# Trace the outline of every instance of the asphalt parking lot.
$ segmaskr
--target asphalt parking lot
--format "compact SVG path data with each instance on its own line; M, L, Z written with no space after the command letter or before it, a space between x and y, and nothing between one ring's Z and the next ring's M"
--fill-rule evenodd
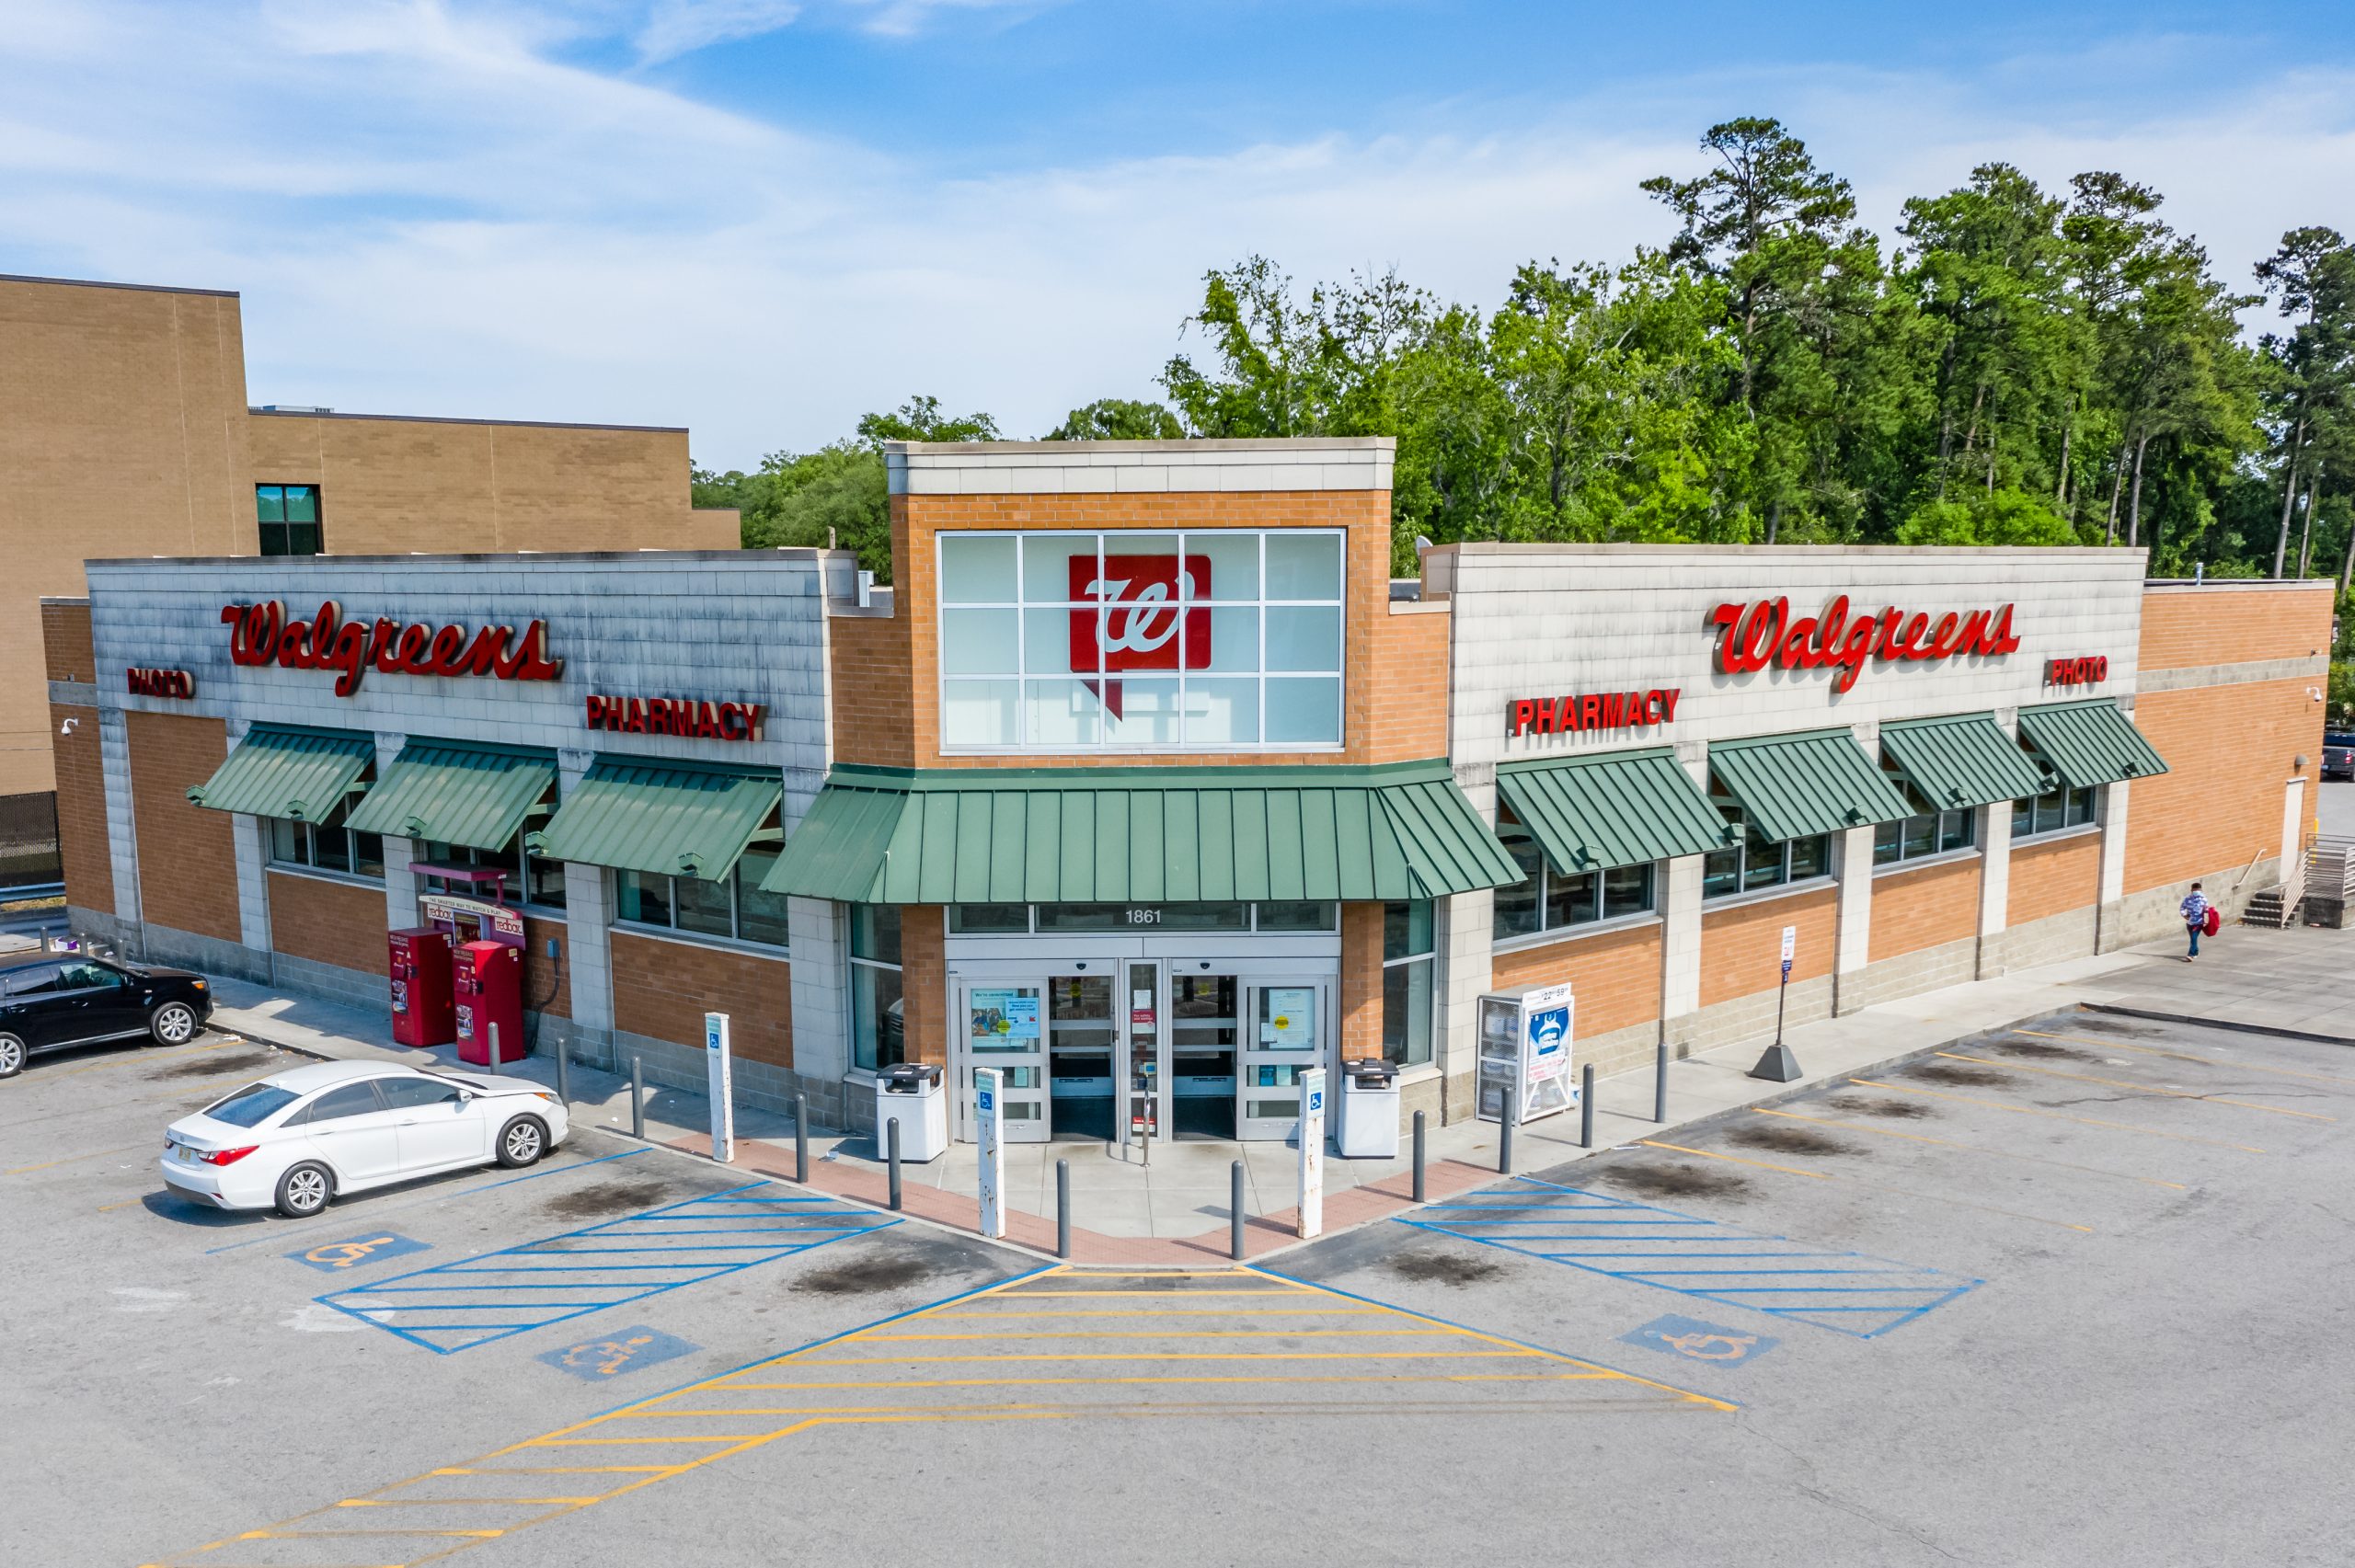
M0 1090L0 1212L15 1238L0 1372L29 1418L0 1554L28 1562L262 1565L704 1562L1421 1562L1466 1554L1717 1563L2315 1563L2341 1561L2348 1421L2331 1390L2355 1385L2343 1284L2355 1262L2355 1059L2343 1047L2076 1013L1985 1036L1280 1254L1263 1268L1067 1269L597 1135L529 1173L489 1171L350 1201L306 1223L206 1215L155 1194L153 1156L165 1120L274 1062L245 1044L49 1059ZM649 1293L601 1258L685 1281ZM712 1247L742 1247L752 1261L718 1272Z

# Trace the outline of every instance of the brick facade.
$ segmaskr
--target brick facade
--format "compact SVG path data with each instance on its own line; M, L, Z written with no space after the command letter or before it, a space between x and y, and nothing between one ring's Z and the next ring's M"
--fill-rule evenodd
M904 1045L906 1059L946 1066L949 1024L946 990L946 916L942 906L907 906L901 912Z
M40 606L41 635L47 679L53 681L95 682L95 670L91 614L87 600L44 600Z
M2139 728L2170 765L2170 773L2131 784L2124 887L2130 893L2271 859L2282 853L2284 794L2296 757L2304 756L2304 807L2309 827L2318 791L2323 706L2308 695L2325 681L2318 676L2145 693L2137 700L2135 717Z
M1703 913L1700 1004L1706 1008L1738 998L1773 992L1778 986L1781 931L1786 924L1798 927L1792 985L1829 976L1834 967L1837 888L1826 887Z
M1875 963L1976 936L1982 862L1975 856L1918 869L1886 872L1874 876L1871 897L1868 961Z
M1572 984L1576 1000L1576 1030L1582 1039L1659 1020L1661 991L1664 926L1656 921L1614 931L1496 954L1492 967L1492 988L1507 991L1526 986Z
M116 912L111 868L112 851L106 811L98 713L95 708L51 704L48 712L57 788L57 818L67 905L110 915Z
M217 718L132 711L125 715L129 747L133 829L140 853L140 917L147 922L236 944L240 938L238 889L232 825L228 816L199 807L187 799L186 790L207 781L228 755L225 725Z
M2097 898L2101 844L2099 833L2088 831L2051 838L2016 841L2010 847L2005 926L2017 927L2061 913L2092 906Z
M2143 672L2324 655L2328 651L2333 585L2317 580L2305 582L2223 582L2197 587L2154 586L2145 592L2140 639L2140 666Z
M1344 903L1340 908L1340 967L1338 1002L1339 1060L1378 1059L1384 1056L1384 906L1379 903Z
M731 1050L739 1056L785 1069L792 1066L789 969L787 961L687 942L640 935L616 929L609 933L615 1025L619 1031L701 1048L706 1011L729 1013Z
M271 941L280 953L367 974L384 974L387 964L386 901L381 886L337 881L323 877L272 869L268 876Z

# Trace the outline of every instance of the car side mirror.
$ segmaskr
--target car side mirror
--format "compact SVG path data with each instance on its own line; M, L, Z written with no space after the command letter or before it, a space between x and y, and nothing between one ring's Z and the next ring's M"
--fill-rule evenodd
M462 1104L469 1104L476 1096L469 1091L461 1090L458 1094L458 1102Z

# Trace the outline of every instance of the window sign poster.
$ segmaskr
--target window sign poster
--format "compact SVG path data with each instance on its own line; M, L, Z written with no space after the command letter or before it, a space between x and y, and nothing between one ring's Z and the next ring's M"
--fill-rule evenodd
M1522 1119L1525 1121L1567 1110L1577 1102L1571 1074L1574 1009L1573 988L1564 985L1531 990L1521 998L1523 1034Z
M1275 987L1266 990L1262 1021L1262 1047L1286 1050L1312 1050L1315 1044L1315 994L1314 987Z
M971 992L971 1033L975 1039L1034 1040L1040 1037L1039 999L1034 991L1012 989L976 989Z

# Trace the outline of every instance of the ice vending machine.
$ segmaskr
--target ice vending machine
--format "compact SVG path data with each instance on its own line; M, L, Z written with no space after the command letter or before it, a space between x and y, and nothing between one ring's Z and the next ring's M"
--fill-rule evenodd
M1570 1109L1578 1101L1571 1069L1574 1008L1571 986L1536 988L1515 994L1487 994L1477 1000L1476 1117L1483 1120L1501 1121L1508 1093L1517 1096L1516 1121L1523 1123Z
M449 939L447 933L431 926L393 931L388 933L388 967L394 1039L403 1047L430 1047L448 1044L455 1037L452 991L453 975Z
M461 1060L471 1064L490 1066L491 1030L496 1027L500 1063L511 1062L527 1054L523 1027L522 949L501 942L474 941L458 946L452 966L456 1039Z

